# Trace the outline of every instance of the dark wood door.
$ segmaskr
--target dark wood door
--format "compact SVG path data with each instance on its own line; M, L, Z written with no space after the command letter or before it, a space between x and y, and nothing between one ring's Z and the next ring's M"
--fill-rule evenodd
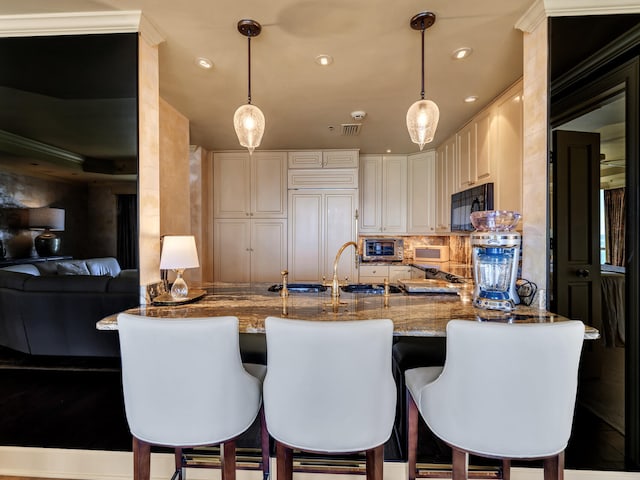
M557 313L572 319L578 319L589 325L599 322L601 297L600 288L599 209L600 153L600 136L596 133L575 132L558 130L553 132L553 150L554 154L553 169L553 278L554 294L552 306Z

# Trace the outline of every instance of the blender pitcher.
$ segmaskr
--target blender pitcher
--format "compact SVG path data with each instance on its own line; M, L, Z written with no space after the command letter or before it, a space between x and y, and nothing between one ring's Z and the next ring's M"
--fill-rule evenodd
M473 306L480 308L507 311L513 310L520 300L516 288L516 282L519 263L521 239L520 234L512 230L520 219L520 214L509 211L480 211L471 213L471 220L476 230L471 235L472 256L474 283Z

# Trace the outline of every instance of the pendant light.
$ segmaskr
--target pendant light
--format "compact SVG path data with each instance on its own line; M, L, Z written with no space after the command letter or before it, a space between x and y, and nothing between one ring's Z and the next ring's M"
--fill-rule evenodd
M424 145L432 141L436 130L439 119L439 110L436 104L430 100L425 100L424 75L424 36L425 30L434 24L436 18L434 13L430 12L422 12L415 15L410 21L410 25L412 29L421 31L422 43L422 68L421 91L421 100L415 102L408 110L406 118L407 126L412 141L418 145L421 151Z
M248 148L250 155L259 146L264 132L265 124L265 118L261 110L256 106L251 104L251 38L259 35L261 31L261 25L256 21L249 19L244 19L239 21L237 27L239 32L243 35L247 37L248 43L248 103L239 107L234 114L234 126L240 145Z

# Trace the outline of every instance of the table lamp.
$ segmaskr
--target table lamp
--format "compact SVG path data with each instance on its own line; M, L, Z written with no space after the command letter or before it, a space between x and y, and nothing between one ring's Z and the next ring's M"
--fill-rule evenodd
M174 270L177 276L172 286L170 293L174 299L182 299L187 297L188 293L188 287L182 276L186 268L199 268L199 263L194 236L166 235L163 239L162 250L160 262L160 269L170 270Z
M60 251L61 239L51 231L64 231L65 213L64 209L44 207L42 208L29 209L29 228L33 230L43 230L45 231L34 239L34 243L36 251L40 257L46 257L58 255Z

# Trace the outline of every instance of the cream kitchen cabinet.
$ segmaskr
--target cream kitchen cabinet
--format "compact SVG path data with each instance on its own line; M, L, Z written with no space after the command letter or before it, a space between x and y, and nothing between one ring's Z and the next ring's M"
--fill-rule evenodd
M407 156L407 184L408 188L407 209L407 233L416 234L423 234L434 233L436 229L436 150L431 150Z
M482 112L466 125L456 134L458 167L459 178L458 183L458 190L464 190L474 185L486 183L493 181L492 149L495 148L495 129L493 125L494 119L493 112L490 108Z
M251 156L246 152L225 152L213 154L213 190L214 218L287 218L287 152L255 152Z
M435 184L436 190L436 232L450 232L451 228L451 195L457 191L456 187L457 183L456 158L456 138L455 135L439 146L436 152Z
M412 274L413 267L406 265L390 265L389 268L389 283L397 283L401 279L410 279Z
M360 264L359 281L361 283L383 283L385 278L389 280L390 283L397 283L399 279L407 279L411 278L412 271L412 267L408 265L386 265L378 264L372 265Z
M517 211L522 213L522 187L523 165L523 118L522 81L519 81L498 98L495 105L496 125L496 144L495 155L497 163L497 177L494 192L494 205L496 209Z
M331 281L333 274L333 262L338 249L346 242L356 240L356 218L358 207L358 194L356 189L291 189L288 196L289 227L288 238L288 269L290 282L319 282L324 279ZM353 281L357 278L355 249L349 246L342 254L338 267L338 276L341 281L347 277Z
M252 219L218 219L214 221L214 280L222 282L242 283L249 282L281 282L281 271L287 268L287 219L264 219L254 218Z
M385 278L389 278L389 265L379 265L381 264L371 265L361 264L359 268L359 283L382 283Z
M296 151L288 152L288 167L292 169L325 168L358 168L359 152L355 150L334 150L312 151Z
M407 217L407 156L401 155L362 155L361 160L360 176L361 210L359 231L363 233L382 233L386 234L399 233L406 233Z

